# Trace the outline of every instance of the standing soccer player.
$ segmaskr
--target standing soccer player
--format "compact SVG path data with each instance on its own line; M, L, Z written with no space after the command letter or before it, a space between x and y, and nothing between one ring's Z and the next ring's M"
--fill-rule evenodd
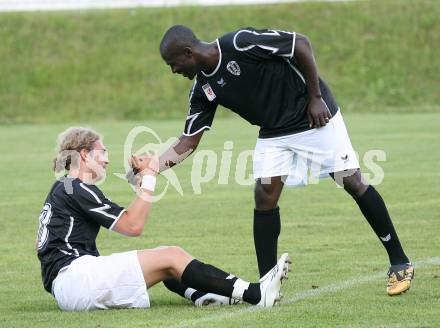
M130 206L124 208L108 199L95 184L105 177L106 167L109 163L107 151L101 137L94 130L83 128L70 128L60 135L55 169L59 171L68 171L67 175L54 183L47 197L40 215L39 227L36 247L41 266L44 288L54 296L60 308L66 311L77 311L116 308L148 308L150 304L147 289L162 281L167 281L172 290L192 300L197 304L197 300L230 304L230 299L247 302L262 307L271 307L279 301L281 282L287 275L289 259L287 253L283 254L270 272L257 283L250 283L205 263L198 261L179 247L160 247L153 249L136 250L103 256L99 254L96 244L96 239L101 226L127 236L140 236L150 211L152 194L155 187L155 166L151 159L132 157L132 167L138 171L138 192Z
M189 95L189 109L183 134L175 145L162 154L160 160L160 171L179 163L195 150L205 130L210 129L217 106L221 105L230 109L252 124L261 127L254 152L253 169L255 181L254 239L259 271L262 277L277 261L277 242L280 231L280 217L278 201L284 185L307 185L308 169L316 177L330 176L350 194L387 251L391 265L388 274L387 294L392 295L399 294L409 289L415 270L402 248L382 197L373 187L362 180L358 161L352 146L339 108L327 84L319 77L310 42L305 36L298 33L273 30L246 28L225 34L212 43L201 42L188 27L177 25L170 28L164 35L160 45L160 52L163 59L173 72L195 81Z

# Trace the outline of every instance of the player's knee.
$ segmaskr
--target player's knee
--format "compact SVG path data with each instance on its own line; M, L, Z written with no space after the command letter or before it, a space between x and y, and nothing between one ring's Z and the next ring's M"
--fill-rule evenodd
M162 270L164 270L169 278L175 278L177 273L176 272L176 268L177 264L183 253L183 249L178 246L160 246L154 249L159 251L160 256L162 264Z
M185 259L190 258L189 254L182 248L179 246L168 246L169 257L171 258L173 263L178 262L179 262L183 259Z
M254 192L255 206L257 210L265 210L274 208L277 206L278 198L271 185L266 185L259 183L257 183L255 187Z
M186 256L187 254L185 250L179 246L170 246L171 251L172 251L174 256L179 258L183 256Z
M362 181L361 174L357 173L349 177L345 178L344 179L344 188L352 197L357 198L358 198L363 195L363 194L366 190L368 188L368 184L367 184Z
M181 257L184 252L184 251L181 247L177 246L161 246L157 249L159 249L164 253L162 254L170 260L170 261L176 258L177 258Z
M182 265L182 263L188 263L192 258L184 249L179 246L168 246L166 251L169 259L169 265L168 272L171 277L178 278L181 273Z
M166 248L171 247L169 246L161 245L163 246L159 246L152 249L157 250L159 250L168 249Z

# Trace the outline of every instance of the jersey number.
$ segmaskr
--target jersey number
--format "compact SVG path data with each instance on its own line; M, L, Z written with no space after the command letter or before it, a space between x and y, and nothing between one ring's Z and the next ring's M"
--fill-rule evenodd
M43 248L46 243L48 239L49 231L48 232L47 226L50 222L50 221L52 214L51 208L51 204L47 203L46 203L43 208L40 214L39 219L39 225L37 241L37 249L39 250Z

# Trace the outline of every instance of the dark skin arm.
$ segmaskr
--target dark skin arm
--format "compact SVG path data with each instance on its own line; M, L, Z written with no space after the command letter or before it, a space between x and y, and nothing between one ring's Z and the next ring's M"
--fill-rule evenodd
M318 128L326 125L332 116L328 108L323 100L319 86L317 67L310 42L305 36L297 33L294 52L294 56L298 67L305 79L309 101L308 110L307 112L310 128Z
M159 156L159 173L181 162L185 159L192 153L195 151L203 135L204 131L199 132L199 133L192 136L188 136L182 135L176 143Z
M297 33L295 47L295 57L299 70L303 73L306 83L309 96L308 118L311 127L318 127L325 126L332 116L322 99L321 93L319 87L319 83L317 69L311 46L307 38ZM197 135L189 136L182 135L176 143L162 154L159 158L159 173L181 162L196 150L204 131L200 131Z

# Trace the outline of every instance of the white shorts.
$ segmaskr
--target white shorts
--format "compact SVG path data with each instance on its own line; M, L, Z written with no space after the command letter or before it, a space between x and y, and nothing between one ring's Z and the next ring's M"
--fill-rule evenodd
M292 187L304 186L310 183L309 178L309 170L313 178L317 182L319 178L328 177L330 173L359 168L359 163L355 152L352 147L340 110L339 110L326 126L286 136L271 138L257 139L253 160L253 173L254 179L281 176L286 176L285 184Z
M68 311L81 311L98 309L121 308L148 308L150 305L147 289L137 255L137 251L129 251L131 252L117 253L106 256L101 256L97 257L88 255L82 256L73 262L67 267L61 269L53 283L52 292L61 310Z

